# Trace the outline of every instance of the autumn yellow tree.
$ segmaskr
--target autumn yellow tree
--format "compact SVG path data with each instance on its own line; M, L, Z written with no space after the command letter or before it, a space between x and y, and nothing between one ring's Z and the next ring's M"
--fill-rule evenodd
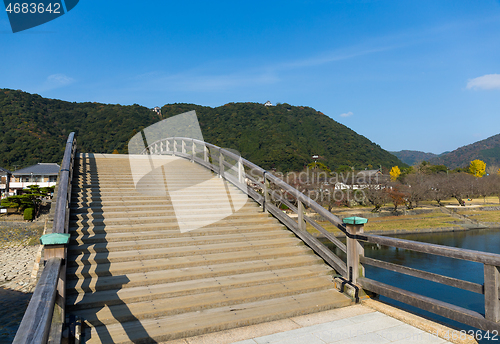
M401 171L399 167L397 166L393 166L390 172L390 176L391 180L395 181L401 175Z
M469 171L469 173L479 178L483 176L485 173L486 168L486 164L481 160L477 159L470 162Z

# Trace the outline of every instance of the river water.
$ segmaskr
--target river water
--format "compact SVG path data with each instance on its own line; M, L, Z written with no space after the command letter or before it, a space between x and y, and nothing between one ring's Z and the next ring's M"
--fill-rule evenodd
M481 284L484 280L483 264L399 249L372 245L365 245L365 256L439 274ZM459 306L484 314L484 296L482 295L405 275L366 265L366 277L410 291ZM500 254L500 228L493 229L423 234L393 235L404 239L468 249ZM477 333L477 329L453 321L381 296L380 300L429 318L460 330L473 331ZM500 335L487 341L481 340L480 342L500 342ZM479 331L479 336L486 335L485 331Z

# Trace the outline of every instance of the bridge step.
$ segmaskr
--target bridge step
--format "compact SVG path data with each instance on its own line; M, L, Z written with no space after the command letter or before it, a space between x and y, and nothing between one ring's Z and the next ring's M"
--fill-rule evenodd
M203 266L215 264L224 264L240 262L248 262L256 259L256 253L261 260L275 259L303 255L308 253L306 249L298 250L291 250L287 248L279 249L264 249L259 252L251 251L241 252L217 253L206 255L186 256L144 260L136 261L116 262L102 263L91 269L88 264L83 264L77 267L70 267L67 271L67 279L76 279L103 276L116 276L122 274L160 270L180 269L190 267Z
M350 305L352 301L333 289L332 275L334 271L280 223L233 186L223 182L211 172L191 162L177 159L165 165L162 171L166 176L169 195L158 196L142 194L135 190L128 157L112 155L80 155L73 183L70 223L71 240L68 249L67 290L67 313L81 316L87 325L85 343L123 343L171 340ZM239 207L229 216L224 217L229 204ZM159 186L146 182L147 192L154 192ZM168 157L162 157L157 161L168 161ZM206 184L200 186L199 180L206 180ZM181 232L181 228L194 230Z
M160 230L169 230L176 229L179 233L179 224L174 222L166 223L160 222L119 224L111 225L106 225L102 224L96 225L91 222L88 223L70 224L70 231L77 233L81 231L94 230L104 232L111 232L120 231L120 227L122 232L135 231ZM215 228L226 228L230 226L237 228L254 224L256 226L273 224L276 225L276 221L271 218L263 218L256 216L255 219L248 218L230 219L225 219L218 222L217 223L207 224L203 221L199 221L199 229L191 231L193 233L197 233L201 231L208 230ZM197 221L191 221L192 225L197 225ZM281 229L283 227L278 225Z
M263 271L267 269L285 269L324 263L318 257L310 255L302 255L300 256L279 258L273 259L265 259L257 261L246 261L244 265L240 262L219 264L212 266L196 266L188 268L170 269L167 271L159 270L125 274L114 276L97 276L85 277L85 279L67 280L67 294L83 292L94 292L98 291L141 286L146 283L155 284L174 282L197 279Z
M134 261L141 257L141 259L151 259L173 257L192 256L195 252L189 244L188 246L172 247L167 250L165 248L151 249L147 249L132 251L123 251L111 252L93 253L83 252L78 255L70 255L71 264L81 265L89 262L99 264L113 262ZM235 244L234 242L205 245L196 248L196 254L201 255L229 252L238 252L246 249L248 250L253 249L257 250L271 248L277 249L284 247L289 247L297 244L297 241L290 237L288 240L278 239L251 241Z
M104 238L111 240L119 237L121 233L126 237L128 232L143 233L147 235L148 232L161 232L164 236L172 237L193 236L219 234L225 234L244 233L254 231L266 231L270 229L283 228L278 226L270 219L260 219L258 218L254 221L247 219L243 219L238 221L228 222L215 225L209 225L197 230L190 231L185 233L180 233L178 225L174 223L166 224L158 224L154 223L146 224L131 224L127 226L105 226L83 225L70 227L70 231L74 233L72 240L85 237L91 241L85 243L90 243L95 235L109 235Z
M240 304L169 316L154 317L150 319L129 321L118 324L109 325L105 327L97 326L86 331L87 343L99 343L103 342L128 343L144 340L166 341L189 337L224 330L301 315L349 305L346 299L341 300L337 299L338 292L329 290L315 292L261 301ZM168 333L164 330L168 328Z
M114 242L136 240L164 239L169 238L189 238L197 236L237 235L241 237L244 234L254 232L265 233L277 229L275 225L263 223L261 226L255 226L255 222L253 226L245 226L244 228L222 227L207 229L203 231L180 233L178 229L164 229L152 228L148 232L141 228L136 228L136 230L114 232L103 229L100 231L95 231L92 229L85 230L79 229L75 231L77 233L71 239L70 244L90 244L102 242Z
M234 288L240 288L248 286L265 285L280 282L295 280L304 280L315 277L331 275L332 269L324 265L320 266L316 265L312 267L307 266L284 269L273 271L268 270L264 271L226 276L214 277L209 278L143 286L126 288L115 290L102 291L98 293L87 293L69 294L67 297L67 306L69 310L74 309L83 309L122 304L142 301L204 293L206 292L221 291Z
M70 245L67 250L71 253L82 252L86 253L105 252L113 252L133 249L137 250L149 248L164 248L184 246L191 246L209 244L224 243L228 242L233 243L271 239L282 239L294 237L292 233L279 229L262 232L254 232L243 234L239 233L235 234L219 235L212 236L208 235L202 236L183 237L160 239L157 238L153 239L143 238L139 235L135 236L135 241L129 241L103 242L86 244L80 243L77 245Z
M331 288L332 281L331 277L319 277L301 280L284 281L280 281L276 283L268 284L263 289L261 285L247 287L227 289L223 291L206 292L202 294L194 294L185 296L171 297L167 299L163 298L139 302L108 305L101 307L82 310L80 314L89 325L98 326L103 324L107 325L117 323L179 314L189 312L199 311L216 307L230 306L238 304L288 296L324 290Z

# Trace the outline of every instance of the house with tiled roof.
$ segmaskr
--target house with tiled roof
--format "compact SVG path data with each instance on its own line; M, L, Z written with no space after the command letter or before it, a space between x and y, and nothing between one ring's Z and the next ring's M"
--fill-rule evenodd
M24 189L31 185L37 185L41 187L48 187L56 185L60 167L57 163L38 163L37 164L12 172L12 176L10 182L10 193L17 194L19 190Z

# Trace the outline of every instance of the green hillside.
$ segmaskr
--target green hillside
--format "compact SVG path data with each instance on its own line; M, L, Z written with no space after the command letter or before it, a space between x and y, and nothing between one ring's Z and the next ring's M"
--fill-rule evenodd
M111 105L96 103L74 103L44 98L38 95L6 89L0 89L0 167L12 169L16 166L20 168L39 162L61 162L64 149L64 143L70 131L75 131L80 150L86 152L96 152L109 153L116 149L125 152L124 147L136 129L150 125L159 120L159 116L147 108L137 105L129 106Z
M238 150L245 158L267 169L276 168L281 171L292 170L299 170L312 161L311 156L316 155L320 156L319 160L333 170L343 166L353 166L358 169L371 168L376 168L380 165L387 167L403 164L397 158L369 140L318 111L308 107L299 107L283 104L267 107L257 103L230 103L220 107L212 108L189 104L181 104L165 105L162 109L162 115L167 118L189 110L196 110L205 141L221 146Z
M304 164L311 163L311 155L319 155L321 161L333 170L345 165L361 169L382 166L403 165L397 158L367 139L312 108L291 106L287 104L268 107L255 103L233 103L214 108L190 104L174 104L162 106L162 118L149 109L138 105L126 106L95 103L74 103L50 99L20 91L0 89L0 166L8 169L19 168L39 162L61 162L65 140L70 131L75 131L80 151L110 153L116 149L121 153L126 153L128 140L138 131L160 120L191 110L196 110L205 140L217 145L238 150L245 158L266 168L276 168L283 171L303 169Z

